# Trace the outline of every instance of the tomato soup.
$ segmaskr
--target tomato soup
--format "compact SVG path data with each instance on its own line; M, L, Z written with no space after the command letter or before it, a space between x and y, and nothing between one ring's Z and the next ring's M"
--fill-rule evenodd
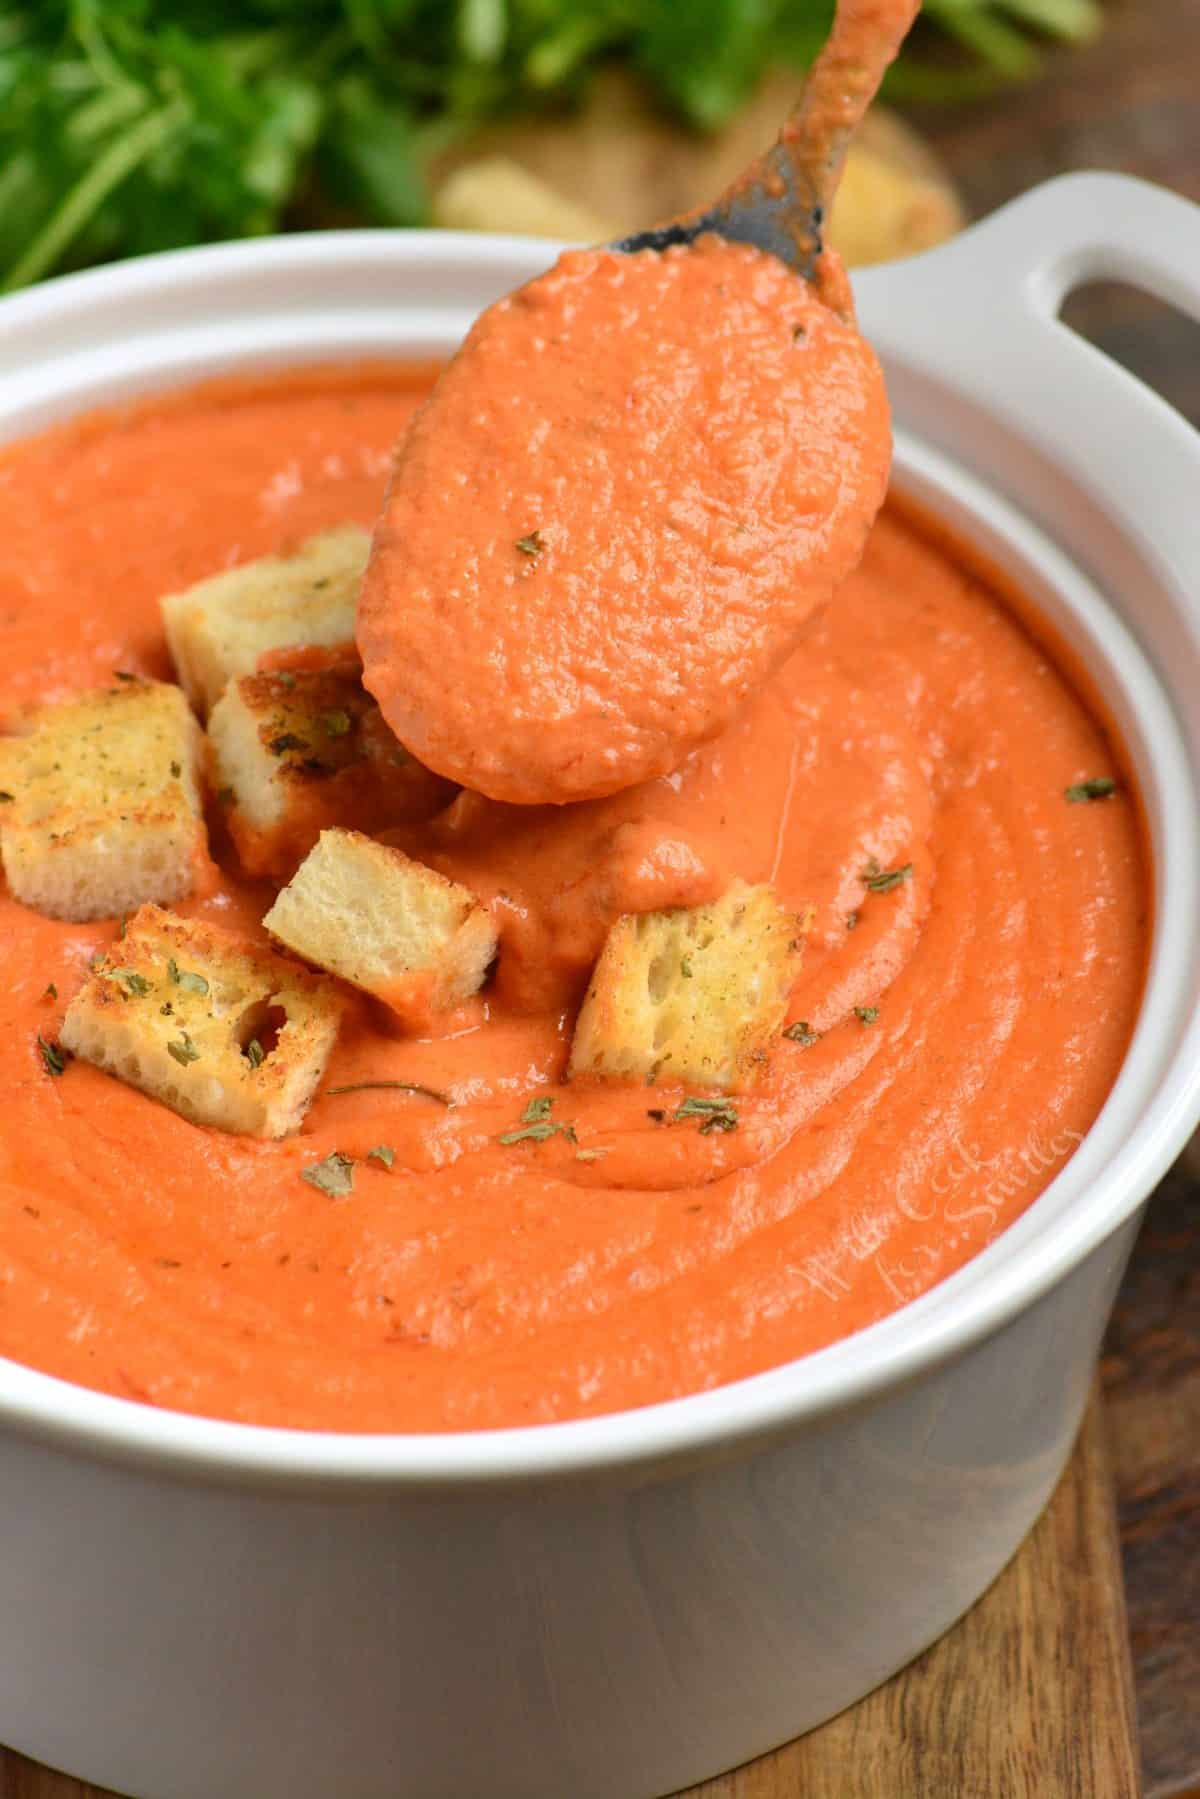
M501 942L495 978L437 1037L401 1037L358 995L300 1134L271 1144L198 1127L87 1064L46 1065L66 1005L119 926L56 923L0 895L0 1353L88 1386L169 1408L264 1424L365 1431L471 1429L575 1418L700 1391L799 1356L883 1317L960 1266L1015 1219L1071 1155L1105 1099L1129 1041L1142 979L1150 897L1136 810L1102 730L1058 667L979 571L892 503L876 522L860 567L806 624L799 648L716 736L669 773L608 797L562 807L512 806L465 793L403 846L474 889L490 908ZM158 596L347 519L374 524L395 443L431 380L422 370L372 365L211 387L79 422L5 452L0 472L0 726L16 729L26 709L130 672L170 679ZM783 903L815 914L787 1025L760 1085L733 1100L733 1129L675 1120L679 1087L571 1087L564 1078L574 1012L611 916L712 898L732 877L773 882ZM211 879L177 910L259 936L273 887L243 880L214 810ZM300 1177L334 1150L356 1159L353 1191L335 1197ZM540 1095L572 1132L520 1134L525 1107Z

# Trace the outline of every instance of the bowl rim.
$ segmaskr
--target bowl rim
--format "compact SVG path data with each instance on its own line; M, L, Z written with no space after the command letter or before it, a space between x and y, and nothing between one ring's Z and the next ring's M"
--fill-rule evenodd
M1118 1079L1093 1126L1063 1169L1013 1225L936 1287L878 1322L807 1356L711 1390L599 1417L487 1431L365 1434L281 1429L169 1411L97 1392L0 1357L0 1427L90 1456L190 1478L294 1489L380 1490L488 1486L593 1475L605 1468L666 1465L786 1433L831 1411L869 1401L990 1337L1061 1281L1134 1214L1200 1119L1200 1009L1182 977L1200 869L1200 768L1185 744L1165 688L1112 606L1048 535L986 483L901 427L896 431L900 486L938 514L980 523L1026 572L1022 583L1066 594L1087 627L1085 661L1125 696L1140 740L1142 797L1156 840L1153 944L1138 1021ZM178 291L181 276L220 288L267 275L438 273L448 285L469 275L501 288L545 265L556 248L543 240L475 237L454 233L324 232L170 252L52 281L0 303L0 355L28 329L53 331L92 312ZM432 305L448 341L468 316L452 298ZM903 363L904 345L873 331L885 362ZM858 279L859 292L886 293L887 269ZM181 368L174 384L198 378ZM937 251L906 267L935 263ZM138 330L132 306L125 332Z

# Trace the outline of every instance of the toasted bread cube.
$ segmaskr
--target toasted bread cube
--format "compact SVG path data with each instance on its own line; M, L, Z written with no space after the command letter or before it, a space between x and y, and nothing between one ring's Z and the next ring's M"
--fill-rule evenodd
M280 1138L299 1128L336 1039L343 1005L336 987L272 949L249 945L230 931L196 920L186 920L154 906L143 907L128 923L125 935L95 967L67 1010L59 1040L70 1051L152 1096L193 1122L258 1138Z
M391 733L356 673L343 670L323 673L278 673L244 676L231 683L213 709L209 721L213 785L227 800L227 817L242 865L249 874L286 881L326 827L341 825L369 833L427 819L449 802L455 787L419 764Z
M326 830L266 916L263 924L288 949L382 1000L411 1028L419 1028L437 1014L455 1008L480 988L496 949L497 937L489 915L471 892L424 865L355 831Z
M750 886L739 880L718 900L708 905L622 917L610 928L576 1024L569 1064L569 1078L679 1082L738 1092L752 1087L765 1067L769 1047L782 1026L810 916L784 911L768 885Z
M28 736L6 740L3 759L3 791L11 796L0 808L0 856L13 897L49 916L78 921L115 916L151 900L171 901L191 891L206 843L198 776L203 739L180 688L152 681L125 680L34 713Z
M231 679L254 672L263 656L288 646L352 645L358 592L370 545L369 533L357 525L346 525L307 539L292 555L264 557L203 580L184 591L164 596L160 602L168 646L180 681L194 705L205 717Z

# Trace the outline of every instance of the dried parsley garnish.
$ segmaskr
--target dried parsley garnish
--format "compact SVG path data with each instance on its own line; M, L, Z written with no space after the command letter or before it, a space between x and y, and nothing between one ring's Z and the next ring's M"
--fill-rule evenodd
M37 1038L37 1044L45 1070L51 1076L62 1076L69 1053L57 1043L46 1039L39 1034Z
M352 727L352 720L350 715L345 709L337 709L322 716L322 724L327 735L332 738L339 738L348 734Z
M867 866L860 875L863 885L871 892L881 894L889 892L911 879L913 870L912 862L891 870L884 870L875 858L871 858Z
M448 1108L454 1103L448 1095L419 1083L391 1080L378 1080L353 1083L331 1087L324 1090L326 1098L363 1091L393 1090L411 1093L428 1098Z
M351 1158L335 1150L322 1160L301 1170L301 1178L311 1185L330 1197L340 1197L354 1191L354 1164Z
M879 1006L855 1006L854 1011L856 1016L864 1026L874 1024L879 1016Z
M168 974L171 981L188 991L194 992L200 995L207 995L210 990L208 980L198 973L180 969L174 957L168 959Z
M554 1102L553 1096L539 1096L529 1100L522 1114L519 1128L498 1136L498 1142L505 1147L522 1141L543 1142L560 1133L571 1143L578 1142L574 1124L551 1122L550 1115Z
M170 1042L167 1046L168 1052L179 1064L186 1066L200 1059L200 1053L187 1032L182 1032L179 1040Z
M699 1135L707 1135L714 1131L731 1132L738 1128L739 1120L736 1108L730 1101L688 1097L678 1107L672 1117L672 1123L680 1123L692 1118L701 1118Z
M1063 792L1068 803L1086 803L1108 798L1116 791L1117 783L1113 777L1096 777L1068 786Z
M102 979L114 981L123 986L128 996L143 996L151 991L152 983L137 971L125 966L111 969L97 969L96 974Z
M291 750L299 750L308 748L306 741L295 734L290 732L283 732L269 741L268 747L272 754L279 756Z
M540 530L535 530L517 539L515 545L516 549L524 555L531 558L539 556L546 546Z
M810 1029L808 1021L800 1020L785 1028L782 1035L787 1039L803 1047L808 1046L819 1040L821 1034Z
M252 1068L259 1068L265 1059L265 1053L259 1041L254 1037L246 1046L244 1053Z

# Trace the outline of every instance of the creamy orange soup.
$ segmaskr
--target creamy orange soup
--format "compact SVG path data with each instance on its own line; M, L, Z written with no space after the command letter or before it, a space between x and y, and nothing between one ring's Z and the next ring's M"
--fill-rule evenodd
M158 1405L260 1423L366 1431L468 1429L579 1417L702 1390L790 1359L879 1319L962 1264L1015 1218L1071 1155L1107 1095L1132 1031L1148 927L1148 884L1132 796L1070 804L1068 786L1119 772L1102 730L1050 658L981 576L896 506L876 523L861 566L808 624L799 650L718 736L672 773L611 797L556 809L464 800L405 844L488 902L502 943L495 978L438 1038L400 1037L358 996L300 1135L268 1144L200 1128L86 1064L48 1073L39 1049L118 924L59 924L0 896L0 1352L83 1384ZM170 679L158 595L347 519L375 522L394 444L429 381L421 371L373 366L211 388L82 422L9 450L0 464L0 723L12 729L25 709L130 672ZM672 1122L681 1088L569 1088L563 1080L574 1009L613 913L711 899L735 873L816 914L788 1021L760 1087L734 1101L736 1129ZM242 880L215 809L206 886L177 909L258 935L273 889ZM383 1143L395 1160L359 1162L352 1194L332 1199L299 1177L334 1149L359 1159ZM504 1144L531 1097L549 1096L574 1133ZM329 1089L382 1080L420 1085L342 1093Z

